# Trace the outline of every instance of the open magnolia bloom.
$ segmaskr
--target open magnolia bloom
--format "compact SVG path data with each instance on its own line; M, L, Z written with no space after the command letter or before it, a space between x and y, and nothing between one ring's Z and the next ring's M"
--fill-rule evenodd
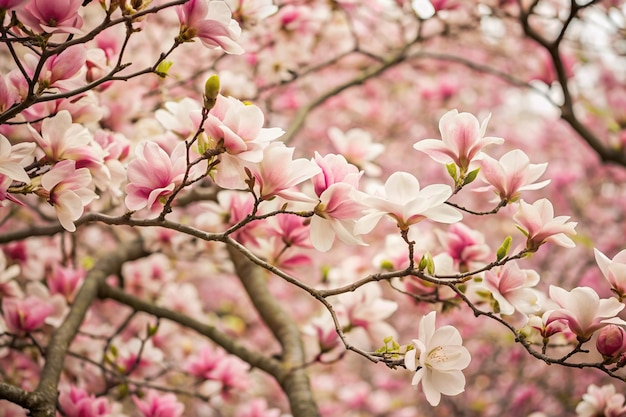
M421 382L423 391L429 403L433 406L438 406L442 394L449 395L456 395L464 391L465 383L465 377L461 371L469 365L471 358L467 349L461 345L462 339L457 329L448 325L435 329L436 312L432 311L422 318L419 327L419 338L412 341L415 349L407 352L405 356L405 365L408 370L417 370L412 380L412 384L416 386Z

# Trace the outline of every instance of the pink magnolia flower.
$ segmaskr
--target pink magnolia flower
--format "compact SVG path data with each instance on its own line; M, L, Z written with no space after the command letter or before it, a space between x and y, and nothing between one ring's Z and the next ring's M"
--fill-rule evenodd
M626 250L623 250L618 253L611 259L598 250L594 248L594 251L596 262L602 273L611 286L611 289L616 293L620 300L622 300L626 294Z
M269 200L277 196L293 201L313 202L312 198L291 188L321 172L320 168L314 163L304 158L293 160L294 148L287 147L281 142L274 142L264 149L262 161L255 164L235 160L234 157L224 154L220 155L221 160L214 177L217 184L225 188L238 189L248 189L252 180L256 195L262 200Z
M47 317L54 312L54 307L38 297L34 296L30 296L20 299L6 297L2 299L2 311L6 327L11 333L18 334L31 332L40 328L45 322Z
M111 407L106 398L102 397L96 397L92 394L89 394L83 389L71 386L69 391L62 391L59 396L59 404L65 416L70 417L102 417L109 416L111 412Z
M260 108L254 105L248 105L232 97L225 97L219 94L214 105L203 127L216 144L220 143L226 152L243 160L256 163L261 161L263 157L263 152L270 142L281 136L285 132L279 128L263 128L265 116Z
M332 185L321 193L319 201L314 210L315 215L311 218L310 227L310 237L311 243L318 251L325 252L331 248L336 236L345 243L350 244L366 245L355 233L355 227L357 223L357 219L361 217L366 206L358 202L354 196L357 192L353 186L347 183L340 182Z
M20 21L35 32L40 33L68 33L77 34L81 33L80 28L82 27L83 21L78 12L83 0L57 0L53 1L45 0L31 0L28 4L18 10L18 17Z
M221 362L227 357L226 353L221 350L216 350L208 346L205 346L199 351L197 355L191 357L185 367L185 371L199 378L208 379L212 376L211 375L218 365Z
M99 145L93 141L91 133L81 124L73 123L71 114L67 110L63 110L51 118L46 118L41 124L41 134L29 124L27 127L37 143L45 153L48 162L55 162L65 160L75 160L77 168L88 168L94 174L105 178L109 176L108 171L104 164L105 153Z
M0 10L7 10L16 9L31 0L0 0Z
M376 284L371 284L360 288L356 291L346 293L336 296L338 303L337 309L342 319L342 325L345 320L344 331L353 338L359 338L359 333L364 333L371 346L379 346L384 344L383 340L388 337L392 337L397 340L398 334L395 328L385 321L397 310L398 306L396 302L384 299L382 290L380 286ZM357 333L355 336L350 333Z
M339 182L349 184L357 189L363 172L358 169L355 165L349 164L345 157L341 155L329 154L323 157L317 152L315 152L314 162L321 168L322 172L312 178L315 193L318 197L327 189L332 185Z
M22 298L23 294L22 290L18 283L15 279L20 275L20 264L15 264L7 267L7 262L3 251L0 251L0 298L9 297L17 297Z
M79 87L86 82L83 77L82 81L79 77L86 63L87 55L84 45L75 45L67 48L57 55L52 55L45 61L41 67L38 79L38 88L42 90L55 87L62 91L68 91ZM40 65L40 57L33 54L26 54L24 58L28 73L32 76Z
M575 229L577 222L567 222L570 216L562 216L554 217L554 212L552 204L548 199L541 199L531 204L527 203L521 199L518 210L513 218L518 224L518 228L527 236L527 249L532 252L536 251L543 243L550 242L565 247L575 247L574 243L568 235L576 235Z
M572 332L582 339L588 339L597 330L608 324L615 324L626 325L626 322L616 316L625 306L614 298L604 299L600 299L596 291L589 287L578 287L568 292L564 289L553 285L549 287L549 293L552 300L556 302L560 308L552 311L549 316L551 321L563 319L567 322Z
M461 371L469 365L471 358L467 349L462 346L462 338L457 329L448 325L435 329L436 312L432 311L421 319L419 326L419 338L412 341L414 349L406 352L404 362L407 370L416 371L411 384L416 386L421 382L423 391L428 402L433 406L438 406L442 395L456 395L464 391L465 377Z
M376 195L366 195L361 199L362 203L371 208L368 213L357 222L354 233L361 234L369 233L376 225L382 217L387 215L393 219L401 230L407 230L410 226L428 218L436 222L449 223L454 223L462 219L462 215L455 209L444 203L452 194L451 187L442 184L432 185L420 189L419 181L412 175L405 172L395 172L387 180L382 190Z
M485 146L492 144L502 144L504 139L496 137L485 137L486 128L490 117L489 115L480 125L476 117L469 113L459 113L455 108L443 115L439 122L439 129L443 140L433 139L424 139L414 144L414 148L425 153L437 162L445 164L453 162L461 169L462 174L466 173L470 164L480 153Z
M47 284L51 295L52 294L60 294L66 298L70 302L72 302L75 294L79 287L85 277L86 273L81 267L77 269L69 267L68 268L58 265L53 265L52 272L51 270L47 277Z
M519 268L517 262L513 261L504 265L485 272L484 284L498 304L499 313L505 315L512 315L517 311L523 314L535 313L540 310L538 292L530 287L536 286L539 282L540 278L538 273L532 270L524 270Z
M185 142L180 142L169 156L159 145L153 142L142 142L135 148L136 158L131 161L128 166L128 177L129 183L126 187L127 196L125 202L128 209L136 211L147 207L151 212L160 209L173 191L183 180L187 166Z
M466 269L476 262L486 261L491 254L491 250L485 242L485 238L483 234L478 231L471 229L462 223L456 223L451 225L445 235L440 235L441 240L447 252L461 269Z
M185 404L180 403L175 395L171 393L159 393L150 389L147 395L141 399L134 395L132 397L135 404L143 417L181 417L184 412Z
M20 98L16 87L10 81L7 77L0 73L0 113L1 113L7 110L14 104L20 100Z
M339 129L335 127L331 127L327 133L330 140L338 153L342 155L351 163L363 170L367 174L371 176L377 176L381 174L381 168L372 162L384 151L385 147L383 144L372 142L372 138L370 133L364 130L356 128L343 132Z
M616 393L615 385L610 384L599 387L593 384L588 387L587 392L583 395L582 400L576 407L576 412L578 417L594 417L598 416L619 417L626 414L625 398L623 394Z
M76 228L73 222L81 217L84 211L84 207L99 196L91 189L93 183L91 174L87 168L82 168L76 169L76 162L72 160L66 160L56 164L45 174L41 178L41 184L43 188L47 193L48 201L54 208L61 225L70 232L74 232Z
M12 146L7 138L0 134L0 207L5 199L21 205L24 204L9 193L8 189L14 181L19 181L27 184L31 182L29 176L23 167L36 147L35 143L20 143Z
M184 4L175 8L179 19L180 27L179 39L184 42L198 37L205 46L211 48L222 48L226 53L233 54L243 54L244 50L237 42L241 34L241 29L236 21L232 17L231 10L225 2L221 1L195 0L190 0Z
M512 202L519 200L520 191L539 189L545 187L551 180L547 180L536 183L535 182L545 171L548 163L538 164L530 164L529 158L523 151L516 149L507 153L497 160L485 154L478 163L481 167L481 174L486 182L491 185L501 201Z

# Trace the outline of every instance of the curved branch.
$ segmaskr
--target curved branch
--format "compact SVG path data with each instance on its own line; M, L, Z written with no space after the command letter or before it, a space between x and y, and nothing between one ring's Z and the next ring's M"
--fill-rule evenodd
M158 306L129 294L118 288L102 283L97 294L100 298L113 300L130 307L136 311L144 312L159 318L163 318L179 324L193 330L202 335L210 339L229 353L238 357L253 366L262 370L275 377L282 376L284 372L281 367L280 363L274 359L248 349L244 346L238 343L232 338L215 327L200 322L182 313Z
M40 381L33 394L37 396L37 403L31 407L31 416L36 417L52 417L56 416L57 388L69 347L85 317L88 310L97 296L99 287L107 277L118 272L124 262L140 258L146 254L140 240L135 240L100 258L88 273L72 305L69 313L60 327L53 332L50 342L46 349L45 364L42 370Z
M254 264L235 248L228 246L228 251L238 276L258 313L279 342L282 349L281 361L287 370L285 376L278 381L288 397L292 413L295 417L320 416L312 393L308 375L304 366L305 362L304 349L298 326L291 318L289 312L282 308L279 301L271 294L267 286L266 279L262 269Z

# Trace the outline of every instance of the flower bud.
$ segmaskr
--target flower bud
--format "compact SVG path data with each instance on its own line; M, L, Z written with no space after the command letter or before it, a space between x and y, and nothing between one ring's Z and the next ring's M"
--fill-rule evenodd
M599 353L602 354L605 359L615 359L623 352L626 347L626 332L621 326L610 324L600 330L596 343L596 347Z
M213 75L209 77L205 83L204 97L204 106L207 110L211 110L215 106L217 98L220 92L220 81L218 75Z

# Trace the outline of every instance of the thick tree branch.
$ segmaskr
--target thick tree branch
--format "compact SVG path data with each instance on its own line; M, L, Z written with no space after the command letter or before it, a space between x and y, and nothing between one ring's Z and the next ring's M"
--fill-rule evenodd
M141 241L137 240L120 247L115 251L108 254L99 259L94 266L88 273L65 320L53 334L46 350L45 362L39 383L33 394L38 396L38 401L31 409L31 416L36 417L52 417L56 416L57 392L57 387L69 346L77 333L88 310L97 296L99 287L107 277L118 272L124 262L140 258L146 254Z
M292 413L296 417L312 417L319 416L319 412L311 391L309 380L304 366L305 360L304 349L298 326L291 318L289 312L282 308L281 304L270 292L267 286L266 277L263 270L253 263L235 248L228 246L229 253L237 274L257 311L281 345L282 349L281 361L288 371L284 378L279 379L278 381L288 397Z
M113 300L130 307L136 311L144 312L160 318L166 319L179 324L187 328L191 329L213 341L229 353L238 357L248 363L252 366L260 369L277 378L282 377L285 373L281 365L277 360L254 351L250 350L241 344L237 342L231 337L214 327L198 321L182 313L171 310L140 299L127 293L120 289L106 284L101 284L98 294L100 298Z

